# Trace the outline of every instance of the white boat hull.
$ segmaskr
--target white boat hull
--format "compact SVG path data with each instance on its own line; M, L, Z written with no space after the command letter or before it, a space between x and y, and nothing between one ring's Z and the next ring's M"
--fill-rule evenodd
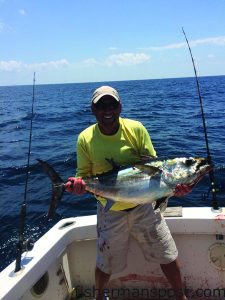
M45 300L53 299L57 300L68 299L70 295L81 294L86 295L82 299L93 299L94 289L94 276L96 249L96 216L87 216L62 220L37 241L33 250L22 257L22 270L15 274L15 261L0 273L0 300L20 300L35 299ZM182 275L187 296L198 299L225 299L225 212L212 212L210 207L202 207L200 208L183 208L182 217L167 217L167 221L178 248ZM127 266L124 271L111 276L107 291L113 299L134 299L172 299L173 292L159 266L146 261L136 241L131 239L127 261ZM38 280L45 274L42 281Z

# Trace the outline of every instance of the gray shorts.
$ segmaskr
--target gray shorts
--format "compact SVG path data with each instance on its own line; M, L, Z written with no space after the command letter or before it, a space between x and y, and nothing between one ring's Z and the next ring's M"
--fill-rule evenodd
M97 229L98 233L97 246L97 267L104 272L108 274L113 274L122 271L126 266L129 238L131 235L138 241L146 260L162 264L166 264L170 263L176 259L178 255L178 252L174 241L165 220L161 215L159 211L154 211L151 204L140 205L129 211L114 211L104 212L104 208L99 203L97 213Z

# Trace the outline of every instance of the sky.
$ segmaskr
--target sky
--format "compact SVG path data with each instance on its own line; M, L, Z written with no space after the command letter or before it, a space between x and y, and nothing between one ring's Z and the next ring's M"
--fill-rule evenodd
M188 77L195 76L191 60L182 30L184 28L190 44L199 76L225 75L225 0L98 0L0 0L0 86L32 84L34 71L36 74L36 84L70 83L131 80Z

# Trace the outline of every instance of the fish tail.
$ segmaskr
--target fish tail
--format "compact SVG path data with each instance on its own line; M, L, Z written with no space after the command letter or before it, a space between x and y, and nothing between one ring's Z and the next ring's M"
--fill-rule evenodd
M51 166L46 162L40 159L37 159L38 161L41 165L44 171L50 178L52 182L52 196L48 211L47 218L53 218L54 215L58 204L62 197L65 190L65 187L64 182L54 169L52 166Z

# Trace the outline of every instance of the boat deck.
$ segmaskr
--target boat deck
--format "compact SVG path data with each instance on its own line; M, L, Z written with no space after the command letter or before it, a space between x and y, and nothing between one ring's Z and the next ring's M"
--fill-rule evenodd
M36 242L33 250L23 255L22 260L23 269L19 272L14 274L15 261L0 273L0 300L45 300L94 299L94 275L96 251L96 215L84 217L70 218L62 220L58 223ZM221 212L213 212L210 207L200 207L198 208L186 208L168 209L166 213L167 223L178 247L182 276L187 297L191 299L214 300L225 299L225 209ZM159 266L145 260L139 246L135 240L131 239L127 260L127 267L122 272L112 275L108 286L110 299L134 300L155 300L159 299L172 300L174 294Z

